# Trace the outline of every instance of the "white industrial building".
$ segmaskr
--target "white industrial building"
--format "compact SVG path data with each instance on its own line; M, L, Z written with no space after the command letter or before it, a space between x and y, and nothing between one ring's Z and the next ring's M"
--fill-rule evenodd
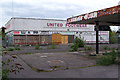
M77 24L66 24L66 20L49 19L44 19L28 18L11 18L6 24L6 39L9 45L18 44L47 44L51 44L51 42L56 42L58 44L62 44L73 43L74 38L77 37L84 39L86 42L87 43L95 43L96 41L96 32L94 30L94 25ZM99 34L99 39L100 43L109 43L109 31L100 31Z

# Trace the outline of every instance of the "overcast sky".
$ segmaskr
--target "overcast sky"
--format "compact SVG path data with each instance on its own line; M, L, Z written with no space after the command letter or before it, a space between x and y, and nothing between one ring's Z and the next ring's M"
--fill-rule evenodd
M120 0L0 0L0 27L3 26L5 26L5 22L6 24L8 20L10 20L11 17L17 17L34 18L40 18L44 19L42 18L53 19L66 19L72 16L81 15L79 14L88 13L93 11L97 11L97 10L106 8L111 7L118 5L118 3ZM113 30L117 30L119 28L117 27L112 27Z

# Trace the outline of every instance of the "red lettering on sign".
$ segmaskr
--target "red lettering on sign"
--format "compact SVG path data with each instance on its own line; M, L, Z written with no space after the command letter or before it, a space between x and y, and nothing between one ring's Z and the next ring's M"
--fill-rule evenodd
M87 27L87 25L85 24L65 24L64 27ZM50 27L63 27L63 23L47 23L47 26Z
M19 34L19 31L14 31L14 34Z
M60 26L61 27L64 25L61 23Z
M49 23L47 23L48 28L49 27Z
M57 27L59 27L59 24L57 24Z

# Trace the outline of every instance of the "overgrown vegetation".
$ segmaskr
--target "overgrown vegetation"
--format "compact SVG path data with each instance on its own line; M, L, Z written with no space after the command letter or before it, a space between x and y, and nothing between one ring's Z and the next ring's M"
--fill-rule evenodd
M110 39L111 40L109 40L111 44L115 44L117 40L116 39L115 34L116 36L116 32L114 31L110 31L109 33Z
M49 48L48 46L48 49L56 49L57 48L57 44L56 46L55 42L52 42L52 44Z
M118 51L116 53L115 50L111 51L113 52L105 53L104 56L99 57L96 63L100 65L107 65L116 64L120 64L120 55Z
M92 47L86 46L84 48L85 51L89 50L87 51L90 51L92 50Z
M37 43L35 46L36 51L37 50L39 49L39 45Z
M4 69L3 71L2 69L2 80L7 80L8 78L9 70L8 69Z
M76 50L80 47L84 47L85 43L82 39L76 37L74 41L74 44L72 45L71 46L72 49L68 51L78 51Z
M16 55L12 55L8 58L6 58L3 62L2 60L2 65L4 69L2 69L2 80L9 80L8 77L9 74L12 73L16 74L20 72L20 70L24 69L23 70L25 69L23 68L22 64L13 62L15 61L16 58L17 60L17 56ZM3 54L3 57L7 55L7 53L5 51ZM10 66L10 68L5 68L6 66Z
M7 51L14 51L14 48L10 47L9 48L8 46Z
M105 49L103 50L109 50L111 49L107 46L102 47Z
M15 50L20 50L20 48L19 47L15 47Z
M19 47L11 48L13 47L9 47L5 50L9 51L20 50L20 48Z

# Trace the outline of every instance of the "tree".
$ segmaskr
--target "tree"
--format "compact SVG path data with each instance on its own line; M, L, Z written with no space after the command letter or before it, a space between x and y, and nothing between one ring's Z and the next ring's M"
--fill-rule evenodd
M116 42L116 32L114 31L110 31L109 33L109 37L110 39L109 40L111 44L115 44Z

